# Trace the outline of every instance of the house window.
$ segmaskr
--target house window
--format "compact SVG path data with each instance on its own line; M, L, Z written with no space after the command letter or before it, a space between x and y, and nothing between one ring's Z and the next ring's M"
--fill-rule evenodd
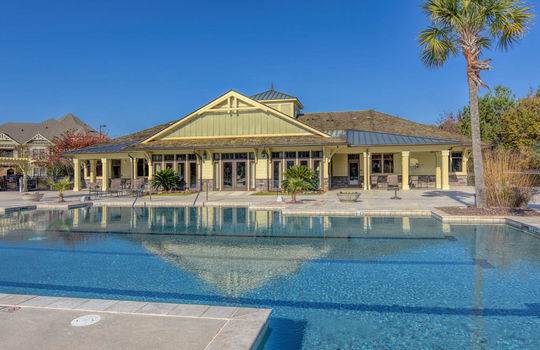
M96 176L101 177L103 174L103 166L101 160L98 160L96 163Z
M451 172L462 172L463 170L463 153L461 152L452 152L451 155L450 162L450 166Z
M148 165L146 160L144 159L138 159L137 162L137 176L140 177L148 176Z
M283 153L281 152L272 152L271 157L272 155L272 159L279 159L283 158Z
M167 161L174 161L174 155L168 154L164 156L164 160Z
M46 177L47 175L46 168L33 168L33 176L36 177Z
M393 154L385 154L384 157L383 172L386 173L393 173L394 170L393 165Z
M152 157L152 161L155 162L161 162L162 160L162 155L153 155Z
M298 152L298 158L309 158L310 156L310 152L308 151L300 151L302 152Z
M285 152L285 158L290 159L295 159L296 157L296 152Z
M323 152L321 151L312 151L311 153L311 157L314 158L322 158L323 156Z
M382 171L382 155L380 154L375 154L373 155L372 156L372 173L376 174L377 173L381 173Z
M372 157L372 173L376 174L379 173L393 173L394 171L393 154L373 154Z
M188 160L192 161L197 160L197 158L196 154L189 154L188 156Z

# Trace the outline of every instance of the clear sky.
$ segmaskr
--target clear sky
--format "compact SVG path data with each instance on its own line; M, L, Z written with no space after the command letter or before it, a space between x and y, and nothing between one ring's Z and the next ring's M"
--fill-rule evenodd
M434 71L424 67L419 59L416 36L427 23L419 7L420 0L294 1L141 1L137 0L47 1L2 0L0 4L0 124L9 121L35 122L72 113L94 127L105 123L112 136L119 136L181 117L230 89L249 95L268 90L272 81L277 90L299 97L307 112L373 109L424 123L434 123L443 112L454 111L468 102L463 57L454 58L442 69ZM540 26L536 24L523 40L508 52L489 52L485 57L493 58L494 71L482 75L489 86L502 85L512 88L519 96L540 84ZM538 13L540 0L529 0Z

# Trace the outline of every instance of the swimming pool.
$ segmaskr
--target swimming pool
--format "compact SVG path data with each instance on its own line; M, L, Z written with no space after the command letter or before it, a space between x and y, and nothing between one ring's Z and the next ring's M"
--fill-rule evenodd
M269 307L273 309L266 349L538 349L540 340L540 238L503 225L444 225L430 218L322 217L284 217L278 212L249 210L242 208L119 208L94 207L67 211L32 211L0 216L0 293L11 293L185 303Z

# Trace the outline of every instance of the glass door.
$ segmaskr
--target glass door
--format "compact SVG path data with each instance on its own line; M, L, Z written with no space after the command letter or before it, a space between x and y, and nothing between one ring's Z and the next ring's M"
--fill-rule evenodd
M274 161L272 165L272 187L275 189L279 189L281 184L280 185L281 173L281 167L282 163L281 160L279 161Z
M223 182L222 186L223 190L232 190L233 188L233 169L234 169L232 161L224 161L223 164L223 169L222 174L223 178Z
M177 172L180 178L180 184L181 188L179 189L183 190L187 187L185 168L185 163L183 162L177 164Z
M237 190L246 190L247 188L247 169L246 162L244 161L238 161L237 163L236 161L235 174L235 180L234 189Z
M349 162L349 185L359 185L359 163L357 162Z
M189 182L189 188L192 189L196 189L197 187L197 163L195 162L189 162L189 172L188 176Z

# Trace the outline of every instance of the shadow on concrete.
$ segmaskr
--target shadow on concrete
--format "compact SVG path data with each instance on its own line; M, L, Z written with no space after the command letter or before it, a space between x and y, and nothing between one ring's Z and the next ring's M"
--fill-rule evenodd
M474 205L474 193L470 193L461 191L440 191L428 191L421 195L424 197L434 198L441 197L448 197L464 205Z

